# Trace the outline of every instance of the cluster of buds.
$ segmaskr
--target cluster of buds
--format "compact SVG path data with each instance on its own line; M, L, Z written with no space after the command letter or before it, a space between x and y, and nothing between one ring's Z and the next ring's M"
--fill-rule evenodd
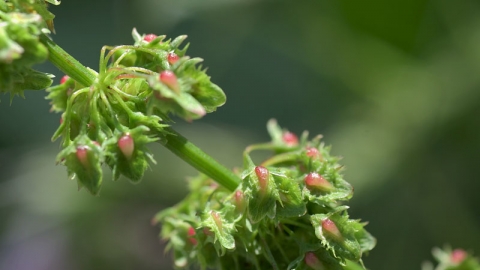
M175 262L182 262L177 267L185 268L198 262L201 268L219 268L266 269L342 269L350 261L362 264L362 256L375 247L376 241L364 228L365 223L350 219L347 213L348 206L342 204L352 197L353 189L349 183L344 180L341 174L342 166L337 163L339 159L330 155L329 148L320 142L320 135L310 140L306 131L300 138L288 131L280 128L274 119L266 125L273 141L247 147L244 153L243 172L237 174L243 180L236 190L232 192L220 186L212 186L209 178L202 175L191 181L191 194L177 205L161 212L153 220L162 224L162 238L170 240L169 247L175 250ZM249 154L256 150L270 150L275 154L259 164L255 164ZM191 242L191 236L184 228L195 228L195 244L185 250L185 243ZM178 235L185 235L180 241Z
M181 49L179 47L187 36L181 36L172 40L165 40L165 36L157 36L153 34L141 35L134 29L132 34L136 44L113 47L105 46L102 51L99 73L92 72L96 77L95 83L88 86L83 85L66 76L60 80L60 84L48 89L53 112L63 112L60 125L52 139L63 138L62 149L56 160L67 166L69 174L76 177L79 186L87 188L92 194L98 194L102 181L102 163L107 165L112 169L114 181L122 175L134 182L140 181L149 164L154 161L146 146L147 143L164 139L169 120L169 115L174 114L188 120L197 119L214 110L225 102L225 95L219 87L212 83L202 68L197 66L202 59L185 56L188 45Z
M48 56L48 51L45 45L40 41L40 36L53 30L53 21L54 15L47 10L47 2L57 5L61 3L55 0L39 1L30 1L14 0L12 1L0 1L1 24L0 31L0 92L5 92L10 93L10 100L16 95L23 96L23 90L41 90L51 85L53 76L45 73L34 70L32 66L46 61Z
M448 245L444 249L434 248L432 252L434 257L438 261L438 265L436 267L430 262L425 262L422 266L422 270L480 270L480 263L479 259L473 256L468 252L462 249L456 249L452 250Z

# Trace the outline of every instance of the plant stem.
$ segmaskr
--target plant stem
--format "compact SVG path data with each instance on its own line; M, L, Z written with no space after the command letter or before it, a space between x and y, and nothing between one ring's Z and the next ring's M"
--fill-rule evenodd
M235 190L240 182L240 179L230 170L226 168L191 142L171 128L164 128L168 135L162 134L167 140L161 140L162 144L176 155L188 163L201 172L215 180L215 181L231 191Z
M166 128L167 135L161 133L165 140L162 140L162 144L176 155L188 163L201 172L205 174L226 188L232 191L238 186L240 179L231 171L219 163L181 135L171 128ZM82 85L87 86L94 84L96 78L95 74L66 52L46 35L41 35L41 40L49 51L49 59L56 67Z
M50 38L44 34L40 35L40 39L44 45L48 48L49 54L49 59L56 67L76 81L84 86L89 86L93 84L96 77L93 73L54 42Z

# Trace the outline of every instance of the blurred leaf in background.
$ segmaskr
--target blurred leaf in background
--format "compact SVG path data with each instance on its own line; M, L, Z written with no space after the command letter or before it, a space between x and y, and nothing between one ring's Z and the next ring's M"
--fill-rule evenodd
M378 240L378 245L364 261L370 269L419 269L422 261L429 258L432 247L448 243L480 254L480 196L480 183L477 171L480 154L480 4L475 0L401 1L269 1L265 0L235 1L110 0L106 1L66 1L56 8L56 41L79 60L96 70L100 46L129 43L132 26L144 33L166 34L170 36L189 35L190 55L204 58L213 82L221 86L227 94L227 104L206 119L180 127L185 135L228 166L240 165L242 148L246 145L268 139L264 123L273 116L290 130L300 132L307 128L311 134L323 133L327 144L333 144L333 154L343 156L346 167L346 179L356 187L350 216L370 221L369 229ZM53 166L57 146L49 141L60 116L48 113L48 102L43 100L44 92L27 93L26 99L0 105L0 269L169 269L171 264L158 242L156 229L150 226L149 220L158 210L179 200L185 193L185 177L195 175L192 169L158 146L155 156L158 162L140 185L132 186L125 181L105 185L98 198L76 190L75 181L69 181L63 168ZM44 71L61 76L53 67L46 66Z

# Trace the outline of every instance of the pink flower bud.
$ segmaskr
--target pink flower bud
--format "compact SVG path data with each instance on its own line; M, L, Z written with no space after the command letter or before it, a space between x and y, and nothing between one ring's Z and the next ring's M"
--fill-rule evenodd
M257 177L259 181L260 189L261 191L265 192L267 189L269 181L269 172L265 167L261 166L256 166L255 168L255 172Z
M222 230L223 226L221 217L219 213L215 211L211 211L210 213L216 224L220 231Z
M157 38L157 35L153 34L148 34L146 35L145 35L143 40L147 42L150 42L156 38Z
M170 52L167 56L167 58L168 62L172 65L176 63L179 59L179 56L173 52Z
M241 213L243 213L245 209L245 200L243 192L241 190L237 190L234 195L234 201L236 208L237 211Z
M203 233L208 236L214 236L213 232L207 228L203 228Z
M330 191L334 189L333 185L329 182L323 177L317 173L313 172L308 174L307 175L304 180L307 187L307 188L311 189L315 189L323 191Z
M76 152L77 159L78 159L83 166L85 168L89 167L88 156L88 152L89 148L86 146L78 146Z
M467 252L461 249L455 249L451 254L451 261L456 264L460 264L467 256Z
M173 90L178 93L179 91L179 87L176 75L171 71L166 70L161 72L159 77L160 81L167 85L167 86Z
M187 234L189 236L188 239L191 243L193 245L197 245L197 239L194 237L196 233L194 228L193 227L189 227Z
M329 235L337 240L342 240L343 238L342 234L341 233L335 223L331 220L327 218L328 219L323 220L322 223L322 229Z
M307 252L305 255L304 260L306 265L315 270L324 270L325 268L321 262L313 252Z
M297 146L298 144L298 137L293 133L289 132L285 132L282 137L283 141L284 142L289 146Z
M60 84L64 84L69 78L69 77L70 76L66 75L62 77L60 81Z
M123 154L127 159L130 159L132 157L134 150L134 141L132 137L127 133L127 134L121 137L118 141L118 146Z
M93 141L93 145L94 144L99 147L101 147L100 143L96 141Z
M312 159L315 159L319 157L319 152L317 148L313 147L308 147L306 150L306 155Z

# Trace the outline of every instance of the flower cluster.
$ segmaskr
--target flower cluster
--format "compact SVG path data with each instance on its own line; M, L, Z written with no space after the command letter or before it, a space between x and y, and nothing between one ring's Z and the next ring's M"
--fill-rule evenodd
M85 187L93 194L98 194L102 180L102 164L107 164L112 170L115 181L122 174L136 184L141 179L149 164L153 159L146 146L147 143L164 139L169 119L169 114L175 114L187 120L197 119L221 106L225 101L225 96L222 90L210 81L204 70L197 65L201 60L197 58L190 59L185 53L188 45L182 49L178 48L187 36L181 36L173 40L165 40L165 36L141 35L133 29L134 45L106 46L102 49L99 72L90 71L95 80L92 85L83 85L66 76L61 81L60 85L48 88L49 94L47 98L51 100L52 111L63 112L60 126L54 135L53 140L63 136L62 150L57 157L57 161L67 166L70 177L76 176L80 188Z
M435 258L439 263L435 268L431 262L425 262L422 267L422 270L480 270L480 263L478 259L474 257L463 249L457 249L453 250L448 246L443 249L438 248L434 248L432 252Z
M320 135L309 141L306 131L299 140L294 134L280 128L273 119L267 125L272 141L267 143L254 145L247 148L244 154L243 172L238 172L243 181L233 193L202 175L190 181L190 195L177 205L161 212L154 218L154 223L162 223L162 238L169 240L169 247L174 250L175 265L181 269L198 262L202 269L210 268L221 269L342 269L347 262L361 262L362 255L373 249L377 241L364 229L365 223L350 219L347 213L348 206L341 204L353 196L353 188L341 175L342 166L338 164L339 159L330 155L329 150L320 140ZM274 152L274 156L255 166L249 153L256 150L270 150Z
M10 100L17 94L23 96L23 90L41 90L51 85L52 81L52 75L40 72L30 68L35 64L41 63L47 60L48 54L48 50L40 40L41 35L53 29L53 21L54 15L48 11L46 1L57 6L61 2L54 0L13 0L9 1L0 1L0 92L5 92L10 93Z

